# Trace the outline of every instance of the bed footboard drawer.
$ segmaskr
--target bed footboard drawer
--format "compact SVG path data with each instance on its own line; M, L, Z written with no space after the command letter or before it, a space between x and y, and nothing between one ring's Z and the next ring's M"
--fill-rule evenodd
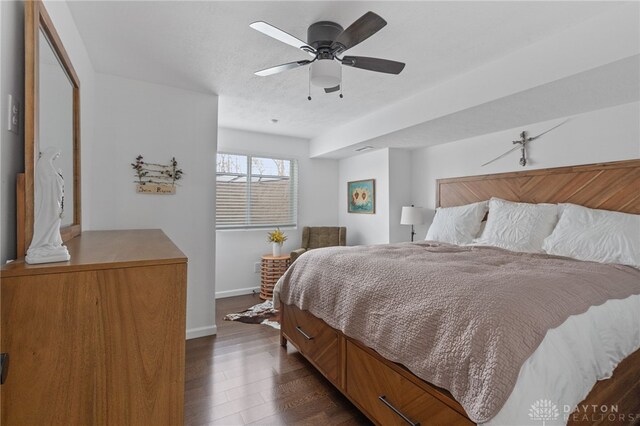
M283 310L282 327L282 331L286 338L311 362L315 365L322 374L335 384L338 384L338 380L340 376L339 353L339 337L336 331L321 320L315 317L307 312L292 305L285 305Z
M350 398L357 404L377 423L381 425L468 425L473 424L468 419L428 392L402 375L378 360L349 340L347 346L347 356L346 391Z

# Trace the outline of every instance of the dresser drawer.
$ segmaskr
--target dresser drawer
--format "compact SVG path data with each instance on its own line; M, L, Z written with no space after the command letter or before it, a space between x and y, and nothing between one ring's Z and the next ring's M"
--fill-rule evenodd
M356 403L377 423L381 425L398 425L419 424L423 426L428 425L472 425L470 421L434 396L396 371L382 363L352 342L347 341L346 393Z
M321 320L308 313L292 305L283 306L282 332L290 342L296 346L301 353L319 369L322 374L335 384L338 384L339 372L339 340L338 333Z

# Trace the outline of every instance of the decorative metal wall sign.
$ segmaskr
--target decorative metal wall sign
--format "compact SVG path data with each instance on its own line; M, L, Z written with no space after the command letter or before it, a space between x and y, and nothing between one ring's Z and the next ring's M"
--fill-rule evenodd
M135 172L136 182L136 193L166 195L175 194L176 191L177 181L181 179L183 175L183 171L178 166L177 161L174 156L168 164L149 163L144 161L143 156L139 155L131 165Z
M534 137L529 137L526 131L521 132L520 139L512 142L516 146L506 152L495 158L481 165L483 167L496 161L497 160L502 158L514 151L521 149L521 157L519 161L519 164L524 167L527 163L527 148L529 143L539 138L545 134L555 129L568 122L568 119L559 124Z

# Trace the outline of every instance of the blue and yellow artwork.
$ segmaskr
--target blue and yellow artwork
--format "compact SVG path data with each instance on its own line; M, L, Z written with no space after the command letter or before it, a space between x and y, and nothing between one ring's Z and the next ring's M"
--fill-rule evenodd
M348 182L348 213L356 213L375 214L375 180L372 179Z

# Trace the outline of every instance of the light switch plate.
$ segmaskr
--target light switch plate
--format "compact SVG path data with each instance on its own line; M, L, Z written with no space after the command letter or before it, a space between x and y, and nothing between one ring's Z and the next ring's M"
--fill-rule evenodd
M8 100L9 104L8 113L8 130L16 134L20 133L19 132L20 120L20 104L18 100L13 95L9 95L9 99Z
M260 262L255 262L254 265L254 273L260 273L260 266L261 266Z

